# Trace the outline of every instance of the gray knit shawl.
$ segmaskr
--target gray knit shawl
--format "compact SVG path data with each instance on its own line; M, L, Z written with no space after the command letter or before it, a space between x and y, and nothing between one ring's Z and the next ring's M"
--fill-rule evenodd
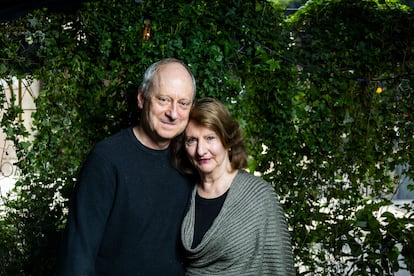
M200 243L196 248L191 249L194 233L195 211L195 198L196 188L193 192L190 208L183 221L181 232L183 244L186 252L187 263L187 275L223 275L227 276L256 275L280 275L284 276L295 275L290 238L284 213L274 189L264 180L244 171L239 171L232 183L226 199L220 212Z

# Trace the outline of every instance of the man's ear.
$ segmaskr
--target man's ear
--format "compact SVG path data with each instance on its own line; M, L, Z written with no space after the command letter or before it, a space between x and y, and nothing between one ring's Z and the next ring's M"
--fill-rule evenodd
M143 109L144 103L144 97L141 89L138 89L137 100L138 107L139 109Z

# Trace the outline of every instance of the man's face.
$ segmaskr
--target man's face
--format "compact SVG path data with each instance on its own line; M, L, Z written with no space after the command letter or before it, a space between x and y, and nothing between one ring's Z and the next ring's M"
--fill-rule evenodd
M149 135L155 143L166 143L173 138L183 132L187 124L194 94L192 81L191 77L183 66L178 63L172 63L161 66L154 77L152 86L149 97L144 99L142 94L138 96L138 103L144 114L144 122L145 128Z

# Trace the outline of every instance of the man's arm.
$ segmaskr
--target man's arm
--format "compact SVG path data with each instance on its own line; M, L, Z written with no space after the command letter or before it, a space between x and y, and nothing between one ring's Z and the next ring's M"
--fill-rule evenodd
M81 171L80 175L74 190L74 194L70 202L70 206L64 241L63 242L60 267L60 275L65 276L84 276L95 275L95 263L107 220L113 200L114 189L116 184L113 169L104 159L92 153L87 159Z

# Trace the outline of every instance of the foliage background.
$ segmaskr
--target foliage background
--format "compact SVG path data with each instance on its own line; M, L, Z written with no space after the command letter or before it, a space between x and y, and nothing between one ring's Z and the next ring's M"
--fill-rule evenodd
M16 20L1 25L0 76L9 81L12 77L41 79L43 87L36 101L37 110L34 115L33 140L17 119L21 109L14 105L7 105L1 123L9 138L15 142L22 175L12 196L6 202L7 214L0 218L0 275L56 275L59 243L64 226L68 199L83 160L96 141L136 122L137 116L134 98L143 72L148 65L162 57L177 57L188 63L197 78L198 98L207 95L221 99L242 123L249 148L251 171L258 172L275 187L284 206L290 227L298 274L327 275L373 275L390 275L402 268L414 272L414 236L412 216L398 217L388 211L380 217L380 208L388 205L399 179L391 176L395 166L409 164L406 175L412 176L413 145L412 96L414 42L411 34L414 22L412 9L401 5L399 1L317 0L310 2L289 18L284 15L284 6L265 1L137 1L119 0L86 1L78 12L65 14L39 10ZM144 19L151 19L151 40L143 40ZM379 85L383 88L383 93L374 93ZM408 205L401 208L413 212L413 208Z

